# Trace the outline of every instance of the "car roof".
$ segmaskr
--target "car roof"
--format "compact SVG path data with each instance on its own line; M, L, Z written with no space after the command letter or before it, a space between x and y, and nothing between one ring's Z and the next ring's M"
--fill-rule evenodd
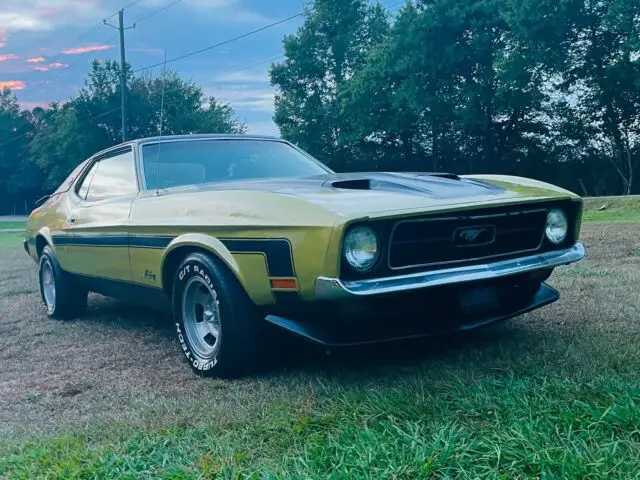
M257 140L280 141L285 142L282 138L274 136L243 134L188 134L184 135L172 135L149 137L140 138L121 143L95 153L92 157L99 156L103 154L120 148L126 146L136 146L143 145L147 143L155 143L159 141L172 141L203 140L207 139L216 140Z
M283 139L273 136L252 135L246 134L191 134L187 135L172 135L141 138L132 142L135 143L141 144L146 143L151 143L159 141L176 140L192 140L213 139L230 140L228 139L252 140L281 140Z

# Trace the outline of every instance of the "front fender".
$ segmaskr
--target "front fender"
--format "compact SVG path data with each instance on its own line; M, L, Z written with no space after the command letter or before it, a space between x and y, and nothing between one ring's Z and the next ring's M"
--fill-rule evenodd
M188 233L179 236L172 240L162 254L161 261L163 276L163 288L164 284L166 261L172 262L174 256L184 249L197 249L209 252L221 261L235 276L251 300L258 305L271 304L275 302L271 291L265 256L261 253L234 255L228 249L220 240L210 235L199 233Z

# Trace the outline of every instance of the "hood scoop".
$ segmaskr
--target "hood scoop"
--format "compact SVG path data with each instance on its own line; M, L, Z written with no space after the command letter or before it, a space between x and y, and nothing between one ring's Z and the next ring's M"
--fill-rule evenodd
M395 174L394 177L400 177L400 178L394 178L390 180L382 178L377 178L381 175L373 175L365 177L360 177L340 178L326 182L325 184L339 189L354 190L367 190L397 188L407 186L399 179L403 177L416 179L424 177L439 178L443 179L461 181L461 179L458 175L451 173L411 173L409 174Z
M421 186L421 187L391 180L386 180L375 178L356 178L350 179L338 180L327 182L327 185L333 188L343 190L370 191L402 192L409 193L414 193L418 192L423 193L430 193L428 190Z
M360 176L350 175L345 178L338 178L327 181L324 185L335 189L361 191L380 191L406 193L434 194L433 187L436 187L439 182L460 182L461 178L457 175L448 173L416 173L412 174L397 174L393 175L383 174L375 174L364 176ZM433 180L430 183L428 179Z
M372 190L372 180L368 178L361 178L359 179L339 180L328 182L333 188L343 189L350 190Z
M409 172L373 172L369 173L355 173L337 174L322 183L322 188L335 191L356 192L368 191L382 193L394 193L425 196L436 198L451 198L484 195L494 195L503 193L502 189L483 182L463 178L455 174L449 173Z
M420 173L414 174L418 177L422 177L424 176L431 177L435 177L448 179L453 180L461 180L461 178L457 174L442 172L436 172L432 173Z

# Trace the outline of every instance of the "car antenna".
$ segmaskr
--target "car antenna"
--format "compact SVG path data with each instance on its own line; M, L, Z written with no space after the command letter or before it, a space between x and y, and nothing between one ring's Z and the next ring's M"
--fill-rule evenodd
M160 113L159 134L160 139L163 133L164 107L165 86L166 82L166 63L167 59L166 50L166 46L164 52L164 58L162 78L161 105ZM158 152L156 172L156 195L159 195L159 180L160 158L160 152L162 143L160 141L158 144Z

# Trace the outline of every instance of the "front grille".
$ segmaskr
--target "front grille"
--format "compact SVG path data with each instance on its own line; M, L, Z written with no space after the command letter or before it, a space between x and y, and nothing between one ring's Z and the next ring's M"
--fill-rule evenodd
M502 209L485 213L466 212L439 217L428 217L399 221L393 228L389 244L389 268L393 270L451 264L502 257L539 250L543 243L547 209L529 206L526 210L521 207Z

